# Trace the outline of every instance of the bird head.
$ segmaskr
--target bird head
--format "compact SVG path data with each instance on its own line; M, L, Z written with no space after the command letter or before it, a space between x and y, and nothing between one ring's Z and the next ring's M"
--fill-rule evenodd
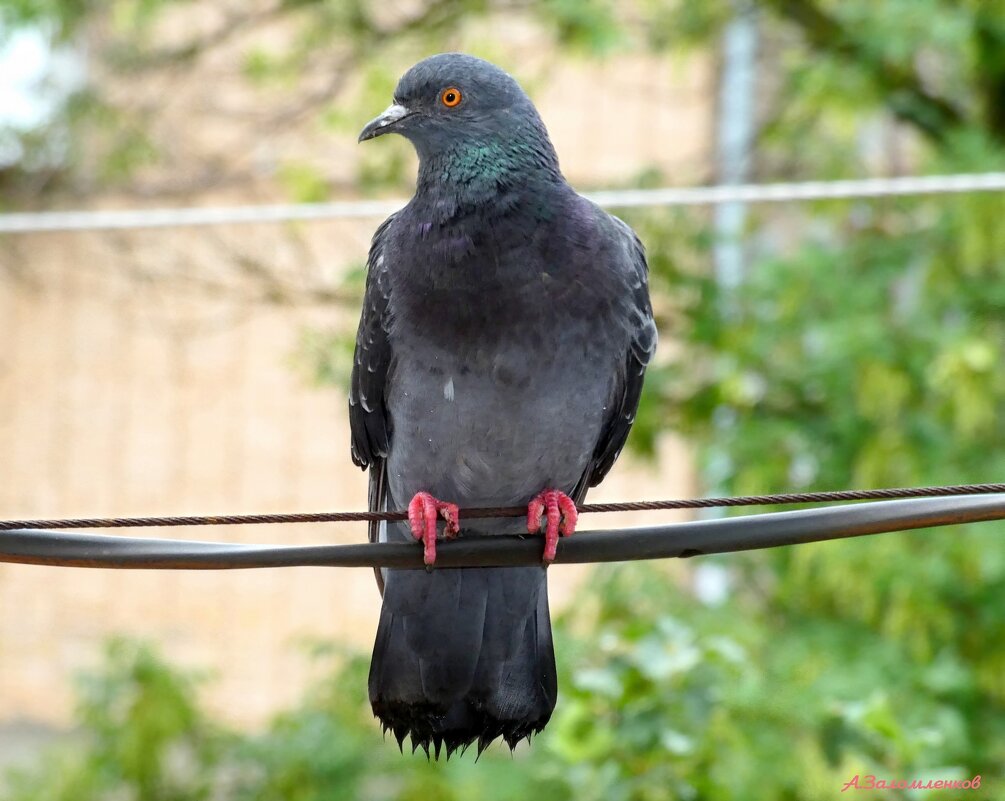
M468 144L477 144L513 137L518 131L523 136L528 129L547 140L543 125L530 100L516 81L500 68L482 59L459 53L447 53L429 57L410 68L399 81L390 106L366 125L358 137L361 142L389 133L397 133L412 141L421 159L433 158Z

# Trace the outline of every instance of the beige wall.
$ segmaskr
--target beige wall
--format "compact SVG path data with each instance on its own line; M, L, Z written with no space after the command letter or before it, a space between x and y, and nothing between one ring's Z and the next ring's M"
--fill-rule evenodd
M340 387L315 387L290 365L305 326L353 325L352 315L304 299L337 288L346 265L361 261L376 221L225 229L183 229L117 234L57 234L0 240L0 518L365 509L365 477L349 462L345 396ZM156 640L172 660L216 673L207 697L214 709L236 723L254 724L301 695L309 664L294 644L307 637L339 638L370 646L379 600L370 571L308 568L225 572L92 571L0 564L0 721L26 718L65 724L71 710L70 676L97 661L103 639L117 632ZM622 179L655 162L667 165L685 157L692 175L700 173L708 137L708 107L700 90L707 80L705 69L673 70L667 63L633 59L603 67L565 66L539 99L570 177L594 185ZM675 496L690 491L685 448L668 437L658 466L621 463L593 499L640 499ZM154 531L152 535L254 542L355 542L366 536L362 526L306 526ZM286 304L262 301L257 266L264 266L278 286L290 289ZM581 569L555 568L552 594L559 604L570 597ZM584 521L585 526L650 522L652 515ZM583 112L593 102L601 114Z

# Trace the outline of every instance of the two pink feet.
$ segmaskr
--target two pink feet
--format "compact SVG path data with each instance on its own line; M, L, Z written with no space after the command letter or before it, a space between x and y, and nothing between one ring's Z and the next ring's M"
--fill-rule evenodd
M527 528L530 533L540 533L543 516L545 543L543 561L547 564L555 559L559 536L568 536L574 533L578 515L574 502L563 492L547 488L533 498L527 506ZM441 501L426 492L418 492L408 506L408 519L413 536L424 543L424 563L429 566L436 564L437 521L441 516L446 522L444 534L447 539L455 538L459 531L459 514L457 505Z

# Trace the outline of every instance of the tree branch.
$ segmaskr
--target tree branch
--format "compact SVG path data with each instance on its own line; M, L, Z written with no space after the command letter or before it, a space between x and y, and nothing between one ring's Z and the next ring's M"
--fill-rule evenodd
M888 60L881 54L875 52L854 36L840 21L824 12L819 5L809 0L759 0L762 6L774 11L800 28L810 44L817 50L837 58L848 61L869 70L875 83L885 94L885 104L897 118L914 126L934 142L941 143L952 130L965 124L966 120L962 110L944 98L932 94L922 84L918 76L913 70Z
M1005 26L998 11L982 7L976 13L974 34L977 56L975 79L982 95L981 99L987 126L994 137L1000 141L1005 141Z

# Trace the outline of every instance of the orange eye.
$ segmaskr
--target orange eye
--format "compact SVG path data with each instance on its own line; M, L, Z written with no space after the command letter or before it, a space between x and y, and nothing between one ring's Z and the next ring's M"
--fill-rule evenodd
M448 87L441 92L440 99L443 105L449 108L456 107L461 102L462 96L460 90L455 87Z

